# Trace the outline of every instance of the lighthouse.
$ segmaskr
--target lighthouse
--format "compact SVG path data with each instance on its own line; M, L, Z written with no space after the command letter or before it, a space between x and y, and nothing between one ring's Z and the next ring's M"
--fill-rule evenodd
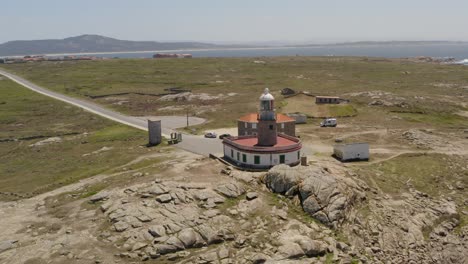
M257 116L258 124L258 141L257 146L273 146L277 144L277 130L276 115L274 107L274 97L270 93L268 88L265 88L264 93L259 97L260 103L259 111Z
M265 88L259 99L259 108L256 116L257 134L244 135L240 135L236 137L228 137L223 139L224 159L233 164L240 167L256 169L268 169L279 164L286 164L292 166L299 164L302 145L299 138L282 133L277 133L277 122L278 116L283 116L276 114L274 106L274 98L270 93L268 88Z

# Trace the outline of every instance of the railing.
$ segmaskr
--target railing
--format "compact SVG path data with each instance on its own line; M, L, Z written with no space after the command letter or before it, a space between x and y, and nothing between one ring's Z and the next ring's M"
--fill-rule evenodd
M300 149L302 146L300 139L288 135L282 134L278 134L278 136L292 141L296 143L286 146L247 146L239 144L235 142L237 140L253 138L257 138L257 136L245 136L231 137L223 139L223 143L225 143L239 149L256 152L266 152L281 151L285 150L289 151L296 150Z

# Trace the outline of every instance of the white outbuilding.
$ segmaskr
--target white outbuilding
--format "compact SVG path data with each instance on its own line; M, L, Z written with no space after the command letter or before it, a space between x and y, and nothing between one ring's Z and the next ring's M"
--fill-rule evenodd
M369 144L367 143L352 143L348 144L340 144L334 145L334 156L342 161L363 160L368 160L369 158Z

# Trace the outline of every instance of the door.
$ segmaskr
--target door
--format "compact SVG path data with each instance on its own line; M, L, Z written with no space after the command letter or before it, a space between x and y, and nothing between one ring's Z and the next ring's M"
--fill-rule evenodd
M260 164L260 156L255 155L254 158L254 164Z
M285 155L280 155L280 164L284 164L285 162Z

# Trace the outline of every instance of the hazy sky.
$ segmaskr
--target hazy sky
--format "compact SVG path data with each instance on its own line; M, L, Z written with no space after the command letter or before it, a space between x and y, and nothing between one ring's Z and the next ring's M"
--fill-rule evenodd
M240 42L257 41L297 41L314 43L371 40L468 40L468 0L281 0L150 0L0 0L0 23L1 27L0 43L12 40L62 38L84 34L98 34L121 39L136 40L180 40Z

